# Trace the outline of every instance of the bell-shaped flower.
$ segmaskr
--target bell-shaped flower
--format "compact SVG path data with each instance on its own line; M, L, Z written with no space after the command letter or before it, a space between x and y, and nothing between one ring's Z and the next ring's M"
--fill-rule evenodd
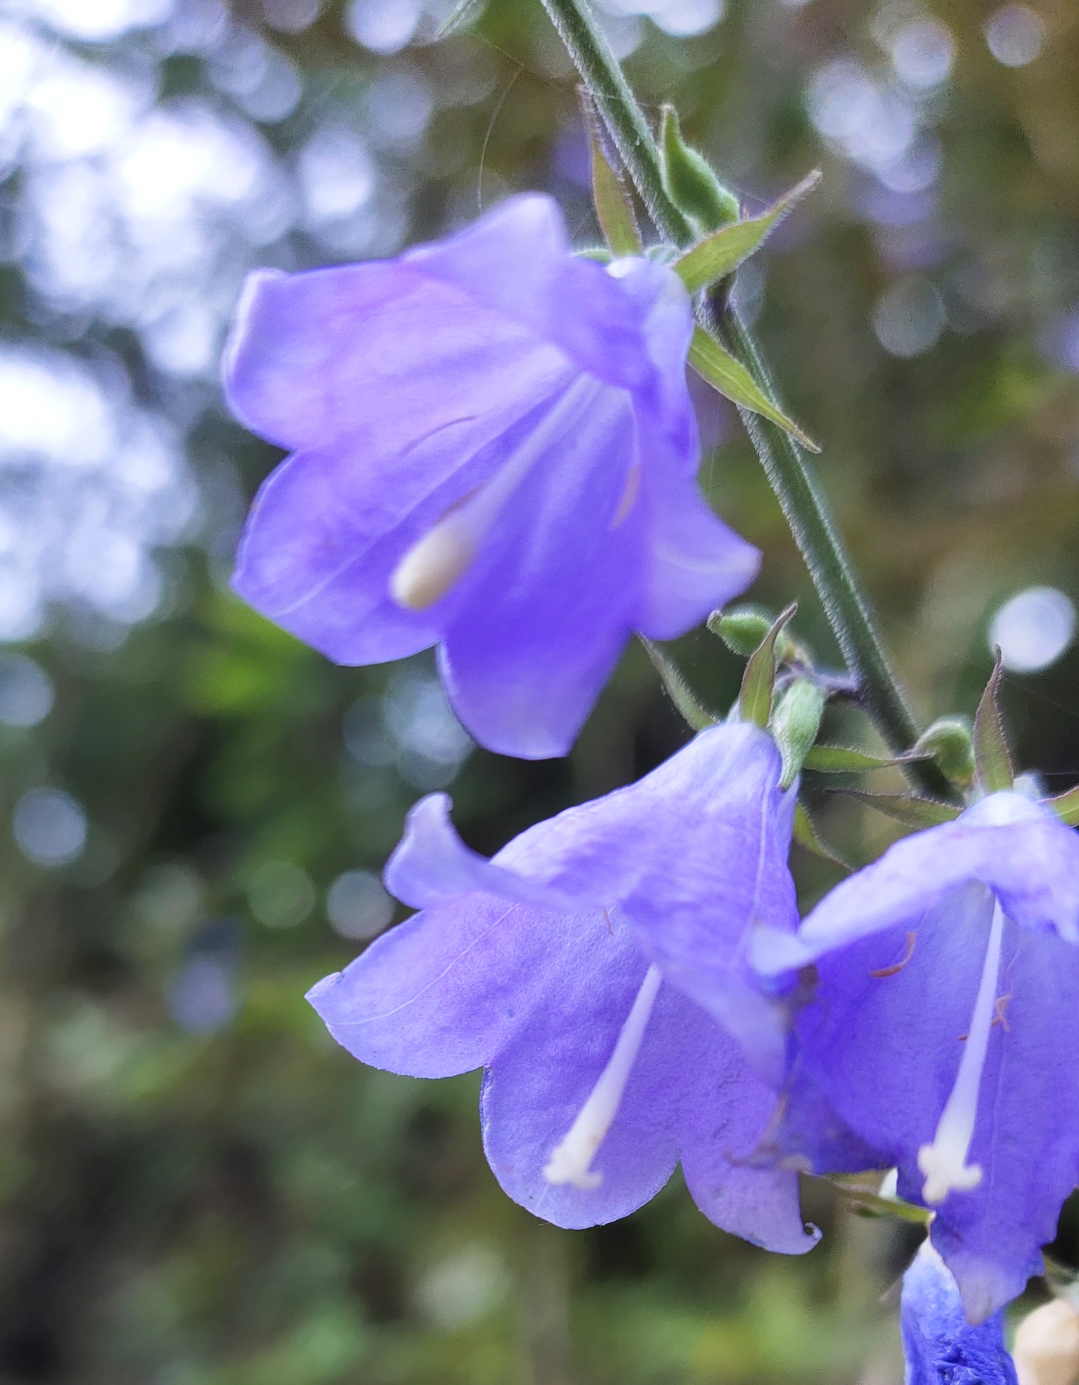
M1017 1385L1017 1369L1004 1343L1003 1316L999 1310L980 1325L972 1326L966 1321L956 1281L929 1241L925 1241L903 1278L900 1313L900 1325L906 1363L906 1385Z
M754 1069L734 1034L744 1039L760 1071L774 1076L783 1054L782 1014L754 988L745 957L748 936L760 922L790 933L798 921L787 862L795 797L780 788L781 759L770 737L750 724L729 724L705 731L664 765L634 784L524 831L489 862L463 846L448 823L446 797L430 795L413 810L404 839L386 869L387 887L419 912L381 937L346 970L319 983L308 997L338 1042L365 1063L402 1074L438 1078L485 1067L481 1114L486 1155L505 1192L536 1214L563 1227L584 1227L623 1217L659 1192L680 1159L690 1191L701 1209L718 1225L777 1251L803 1252L816 1242L800 1217L795 1173L755 1167L751 1159L775 1109L774 1089Z
M1079 836L1043 806L1010 791L986 797L950 823L914 834L892 846L880 859L835 888L807 917L797 938L766 934L755 939L755 958L767 973L798 969L796 1041L780 1148L819 1173L897 1165L899 1196L934 1209L931 1238L958 1281L969 1321L980 1322L1019 1293L1041 1266L1040 1246L1053 1239L1060 1207L1079 1179L1079 869Z
M255 501L242 539L233 586L256 609L339 663L357 665L397 659L437 644L443 683L461 720L482 745L528 759L565 754L633 630L660 640L680 635L752 582L760 555L714 516L695 485L700 443L684 371L693 322L689 297L671 268L639 257L606 266L573 255L557 205L544 195L511 198L461 233L392 259L289 275L263 271L249 278L224 359L225 390L234 413L252 430L293 453L268 478Z

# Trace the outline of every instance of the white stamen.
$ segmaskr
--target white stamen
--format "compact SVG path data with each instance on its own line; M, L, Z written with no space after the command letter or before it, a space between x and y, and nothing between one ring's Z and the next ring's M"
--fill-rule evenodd
M599 1187L603 1175L592 1171L590 1166L617 1113L645 1031L661 981L661 973L657 967L650 966L607 1064L566 1135L552 1153L543 1173L549 1183L568 1184L585 1191Z
M476 540L458 511L445 517L405 553L392 574L390 581L391 594L398 604L412 611L423 611L442 598L463 575L476 556Z
M966 1163L974 1131L979 1091L994 1016L1002 940L1004 915L999 902L995 902L988 945L973 1014L955 1082L940 1118L933 1142L919 1148L918 1167L925 1176L923 1198L931 1205L940 1204L952 1190L968 1191L978 1186L983 1172L980 1165Z

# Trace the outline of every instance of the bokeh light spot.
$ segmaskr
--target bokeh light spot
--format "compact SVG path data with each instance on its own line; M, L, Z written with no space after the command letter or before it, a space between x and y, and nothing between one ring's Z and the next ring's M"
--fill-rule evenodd
M1075 637L1077 618L1075 605L1064 592L1049 586L1034 586L1018 592L999 608L990 623L989 634L990 648L1000 647L1003 665L1014 672L1036 672L1048 667L1068 649Z
M51 788L39 788L26 793L18 800L13 814L12 829L16 843L25 856L36 864L47 867L57 867L70 863L81 854L86 844L88 825L84 810L71 795L62 790Z

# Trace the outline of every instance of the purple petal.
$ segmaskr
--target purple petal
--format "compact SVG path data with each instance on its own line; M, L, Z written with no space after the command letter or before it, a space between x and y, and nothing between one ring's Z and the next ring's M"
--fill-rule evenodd
M746 542L712 513L692 481L680 483L670 477L649 476L645 482L650 542L650 572L634 624L648 638L663 640L677 637L740 594L754 581L760 564L760 551Z
M839 885L811 912L801 928L800 939L811 955L895 925L935 906L942 898L969 881L979 881L994 890L1009 917L1023 926L1079 941L1079 834L1060 823L1050 811L1012 794L996 794L952 823L919 832L895 844L878 860Z
M904 1276L900 1312L900 1323L907 1368L906 1385L1017 1385L1016 1368L1004 1344L1003 1318L999 1313L974 1328L965 1321L960 1295L953 1276L929 1244L925 1242Z
M624 398L609 392L595 397L587 414L555 434L498 518L498 530L460 588L457 613L448 621L441 653L441 668L448 695L462 721L485 746L503 753L535 758L566 754L630 635L644 565L641 511L633 506L624 517L619 511L636 457L634 420Z
M363 1062L394 1072L420 1077L442 1077L470 1071L487 1063L508 1044L532 1009L546 1010L551 992L560 990L565 973L575 970L607 938L602 914L592 921L533 909L474 892L425 910L381 936L348 968L319 982L307 995L336 1041Z
M697 1041L699 1057L687 1061L681 1125L681 1159L688 1189L702 1212L715 1224L767 1250L798 1255L812 1249L821 1236L816 1227L806 1227L800 1210L798 1174L758 1167L751 1160L773 1122L776 1105L775 1089L761 1081L753 1072L739 1045L691 1002L683 1001L672 1011L673 1023Z
M912 952L903 924L820 957L817 1001L799 1014L797 1026L800 1048L786 1147L798 1148L799 1110L822 1095L846 1124L900 1170L900 1194L919 1202L923 1178L917 1167L918 1149L931 1141L956 1076L985 955L994 902L982 886L968 885L927 913L904 920L915 935ZM1079 1178L1079 1135L1072 1115L1079 1100L1079 1077L1071 1058L1079 1043L1079 949L1054 935L1021 928L1007 920L999 983L1004 1020L994 1026L979 1091L976 1126L969 1159L983 1168L983 1180L973 1191L949 1193L933 1220L932 1238L959 1282L968 1319L978 1322L1017 1295L1040 1266L1039 1247L1054 1236L1060 1206ZM818 1173L835 1169L830 1148L816 1149L802 1145Z

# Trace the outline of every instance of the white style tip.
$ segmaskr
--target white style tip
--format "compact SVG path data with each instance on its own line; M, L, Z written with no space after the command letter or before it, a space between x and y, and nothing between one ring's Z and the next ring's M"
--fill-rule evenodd
M661 972L653 964L648 970L628 1016L622 1027L610 1059L566 1135L553 1151L543 1171L546 1180L553 1185L569 1184L582 1191L594 1190L602 1183L602 1174L591 1170L591 1163L617 1115L661 982Z
M980 1184L983 1174L982 1166L975 1164L969 1165L965 1163L965 1150L960 1148L948 1148L934 1143L921 1146L918 1153L918 1167L925 1177L922 1194L926 1203L933 1206L941 1204L951 1191L971 1191Z
M466 572L476 556L476 543L458 516L452 514L441 521L406 552L391 575L390 582L391 595L400 606L413 611L424 611L444 597Z

